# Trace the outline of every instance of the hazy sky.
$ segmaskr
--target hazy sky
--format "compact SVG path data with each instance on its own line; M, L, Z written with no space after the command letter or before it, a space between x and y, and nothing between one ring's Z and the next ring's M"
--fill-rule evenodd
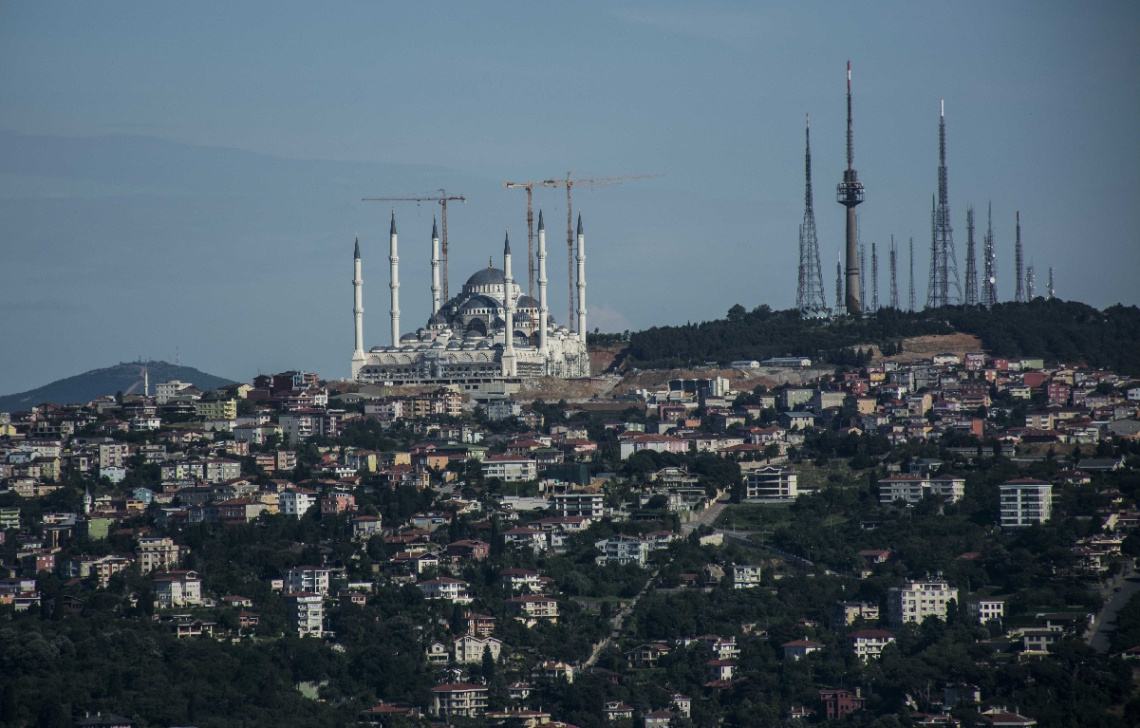
M365 253L366 344L387 341L386 205L358 201L365 196L415 194L445 186L469 200L450 215L452 291L500 249L504 227L525 251L524 194L500 183L565 176L667 175L574 193L587 225L590 326L612 331L720 317L732 304L794 306L797 228L803 213L803 114L811 113L816 211L826 290L831 301L844 218L833 192L844 167L845 62L854 65L855 166L868 193L860 212L863 242L880 246L879 299L887 297L886 245L892 233L901 244L899 290L907 291L906 239L914 237L917 299L926 300L931 196L936 191L938 100L946 99L950 204L961 273L965 275L966 207L993 205L1001 299L1012 298L1014 215L1020 209L1026 258L1036 266L1039 292L1055 266L1058 295L1102 306L1140 303L1140 135L1140 3L944 2L940 3L463 3L0 3L0 292L0 394L139 356L172 359L233 379L293 367L345 377L352 348L351 247L358 233ZM433 206L397 205L401 234L403 330L425 324L429 310L427 242ZM565 324L564 193L545 189L535 195L549 216L553 313Z

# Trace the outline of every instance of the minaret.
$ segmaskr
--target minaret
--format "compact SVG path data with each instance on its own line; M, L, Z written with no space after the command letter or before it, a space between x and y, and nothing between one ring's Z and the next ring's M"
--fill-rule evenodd
M577 225L577 300L578 306L577 311L578 331L584 348L586 341L586 317L587 313L585 299L586 290L585 267L586 256L585 251L585 241L581 214L579 210Z
M144 398L149 398L149 376L148 367L145 363L143 366L144 390Z
M864 201L864 187L857 179L857 174L853 166L853 148L851 78L850 61L847 62L847 168L844 173L843 180L837 187L837 201L846 207L846 308L848 314L859 314L863 311L860 296L860 271L858 261L857 226L855 207Z
M432 315L438 313L441 304L440 295L441 291L440 278L440 240L436 224L436 220L433 215L433 224L431 250L431 259L432 281L431 285L432 299Z
M362 285L361 260L358 237L357 236L354 251L354 276L352 281L354 290L354 304L353 308L355 331L355 346L352 358L352 368L354 378L365 358L363 346L362 319L363 314L362 295Z
M538 226L538 277L539 299L539 349L545 363L548 351L547 344L547 334L549 315L547 301L546 248L545 229L542 211L540 207Z
M505 338L504 353L502 359L502 372L504 376L517 376L517 367L513 341L514 337L514 298L512 294L513 283L512 270L512 259L509 241L509 233L506 233L504 244L504 284L505 293L504 297L505 313Z
M83 511L84 515L90 515L91 509L92 509L93 499L89 490L89 486L85 486L85 493L83 497Z
M390 275L391 307L390 312L391 320L392 347L399 346L399 321L400 317L399 302L398 258L397 237L397 231L393 210L391 219L390 232Z

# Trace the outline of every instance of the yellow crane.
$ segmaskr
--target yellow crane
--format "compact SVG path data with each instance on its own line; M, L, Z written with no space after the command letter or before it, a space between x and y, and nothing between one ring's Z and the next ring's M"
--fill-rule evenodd
M502 185L508 188L525 188L526 192L527 211L528 275L528 294L533 300L534 294L535 260L533 237L533 189L536 184L541 186L542 182L530 182L514 183L505 181Z
M441 236L442 288L443 302L450 300L448 285L448 247L447 224L447 202L452 201L466 202L466 198L462 196L448 196L445 190L441 188L438 195L430 196L386 197L361 198L364 201L413 201L418 203L428 201L438 202L441 207L441 221L442 225Z

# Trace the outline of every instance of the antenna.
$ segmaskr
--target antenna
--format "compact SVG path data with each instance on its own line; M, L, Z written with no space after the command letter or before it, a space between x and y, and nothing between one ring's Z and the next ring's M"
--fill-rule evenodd
M978 302L978 284L975 258L974 223L974 210L972 206L967 206L967 240L966 263L966 280L964 304L968 306L976 306Z
M1015 238L1015 263L1017 280L1016 285L1015 301L1019 303L1023 303L1027 301L1024 284L1023 273L1023 251L1021 237L1020 214L1017 210L1016 240Z
M813 204L813 195L811 174L810 117L805 114L805 208L803 221L799 228L799 268L797 280L797 307L803 316L826 316L827 306L823 285Z
M984 237L984 266L982 296L982 305L989 308L997 303L996 282L996 259L992 223L992 203L989 203L987 214L987 231Z
M879 307L878 298L878 262L876 244L872 241L872 288L871 311L878 311Z
M899 300L897 282L897 248L892 234L890 243L889 256L890 280L890 293L889 306L895 310L899 310Z
M861 269L858 260L858 223L855 212L855 207L864 201L864 188L857 178L857 174L853 166L853 137L851 75L851 66L848 60L847 67L847 130L846 134L847 154L847 168L843 175L843 180L836 188L837 201L846 207L846 308L848 313L857 314L862 312Z
M909 238L909 282L908 305L908 310L912 312L916 311L916 303L914 273L914 256L913 237Z

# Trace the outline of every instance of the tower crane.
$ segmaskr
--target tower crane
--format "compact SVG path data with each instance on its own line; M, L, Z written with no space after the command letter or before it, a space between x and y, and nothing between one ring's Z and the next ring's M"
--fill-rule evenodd
M450 300L448 289L448 248L447 225L447 202L452 201L466 202L466 198L462 196L448 196L445 190L441 188L438 195L430 196L388 197L361 198L364 201L413 201L418 203L428 201L438 202L442 208L441 215L442 228L441 237L441 250L443 301Z
M528 296L533 299L534 292L533 288L535 275L535 258L533 242L533 189L536 184L542 186L542 182L529 182L515 183L503 181L503 186L509 188L525 188L527 205L528 279Z
M574 243L573 228L572 187L581 185L591 188L598 186L621 185L624 180L663 177L663 174L650 174L572 179L573 171L568 171L565 179L547 179L540 184L544 187L565 187L567 198L567 232L569 280L569 305L568 328L573 326L575 307L574 274L574 264L573 255Z

